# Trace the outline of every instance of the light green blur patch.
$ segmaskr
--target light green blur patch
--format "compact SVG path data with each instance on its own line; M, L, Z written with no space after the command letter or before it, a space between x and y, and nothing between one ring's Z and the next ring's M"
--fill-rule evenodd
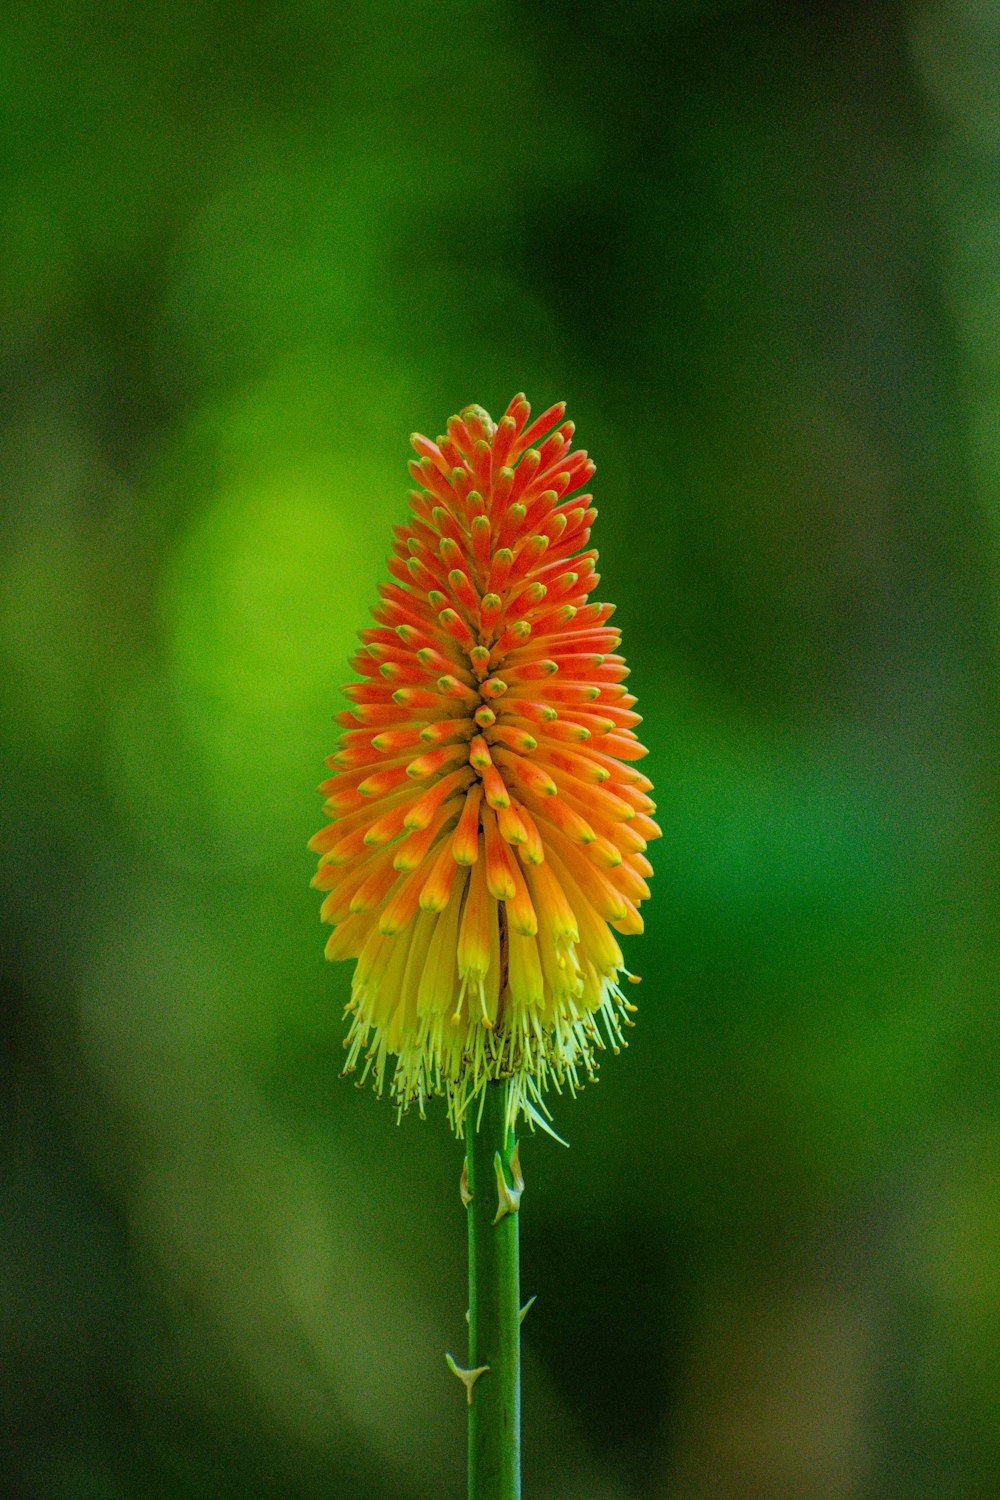
M385 532L368 524L373 509L377 514L394 479L344 458L328 461L321 473L308 470L230 487L195 518L170 564L161 591L175 711L188 740L219 830L253 863L274 858L275 847L299 825L334 739L331 716L342 703L336 688L350 676L347 663L384 569Z
M298 350L224 403L204 408L159 456L150 474L142 522L151 549L163 546L163 515L187 517L161 568L158 608L162 648L152 669L119 692L109 742L108 783L125 824L155 840L158 858L178 868L220 871L251 865L274 885L308 879L307 841L322 819L316 788L337 738L332 716L344 704L338 688L352 677L349 662L384 579L392 525L407 514L406 436L418 400L416 375L403 359L392 362L369 349L331 362Z

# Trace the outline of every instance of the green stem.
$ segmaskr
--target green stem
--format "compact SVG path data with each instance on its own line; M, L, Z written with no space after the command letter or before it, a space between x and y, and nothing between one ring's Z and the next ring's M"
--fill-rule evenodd
M495 1162L499 1152L505 1180L517 1200L520 1179L516 1164L512 1171L511 1159L516 1147L515 1133L505 1127L507 1083L488 1083L481 1115L476 1103L470 1108L466 1126L468 1190L469 1298L469 1367L489 1366L472 1387L468 1433L468 1500L520 1500L520 1328L518 1218L516 1207L495 1221L500 1201Z

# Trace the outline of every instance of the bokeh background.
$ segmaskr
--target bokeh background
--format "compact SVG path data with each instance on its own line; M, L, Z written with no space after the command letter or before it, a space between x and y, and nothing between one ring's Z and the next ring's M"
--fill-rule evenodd
M562 1500L965 1500L996 1495L1000 1465L1000 1100L998 1096L998 518L1000 514L1000 12L995 4L649 0L628 4L342 0L94 4L32 0L0 18L0 130L3 182L0 355L3 1032L0 1155L1 1490L13 1500L311 1500L332 1495L417 1500L463 1493L465 1403L442 1355L464 1347L464 1225L457 1190L461 1154L438 1109L422 1124L338 1080L348 968L324 966L308 841L355 630L364 627L404 498L410 429L436 434L461 404L565 400L597 468L603 596L618 602L664 827L646 933L627 953L644 978L633 1046L555 1118L571 1150L538 1136L524 1143L523 1285L539 1297L525 1326L525 1494Z

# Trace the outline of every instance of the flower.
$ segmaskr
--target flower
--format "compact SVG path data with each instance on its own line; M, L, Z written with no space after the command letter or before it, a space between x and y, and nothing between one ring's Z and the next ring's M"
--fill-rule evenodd
M576 1087L595 1072L595 1050L620 1047L631 1006L618 984L627 972L616 936L643 931L638 905L648 897L646 843L659 835L648 780L632 764L647 753L635 735L636 715L610 604L588 603L598 554L587 546L595 513L590 495L577 493L595 471L590 458L570 446L574 429L561 402L529 424L530 405L518 394L497 424L475 404L451 419L437 443L415 433L410 522L396 528L387 584L353 665L362 680L343 689L352 706L336 718L344 732L322 788L330 821L309 843L321 858L313 884L327 892L320 915L335 927L325 950L329 959L355 959L345 1073L360 1065L381 1093L391 1066L391 1094L401 1110L444 1092L455 1130L488 1080L509 1079L509 1111L544 1125L546 1085Z

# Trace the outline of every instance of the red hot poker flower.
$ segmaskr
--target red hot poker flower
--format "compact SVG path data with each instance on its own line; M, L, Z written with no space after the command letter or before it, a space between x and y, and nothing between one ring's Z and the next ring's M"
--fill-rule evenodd
M320 915L335 927L325 949L329 959L356 958L346 1072L362 1064L381 1093L392 1056L391 1093L401 1109L444 1092L455 1129L488 1080L510 1078L510 1108L540 1122L546 1084L574 1089L595 1070L594 1049L619 1047L630 1006L617 983L626 970L616 935L642 932L639 904L649 896L647 842L659 836L649 782L633 765L647 753L634 732L638 723L611 605L586 602L598 579L589 537L595 514L590 494L578 494L595 470L585 451L572 451L573 426L560 402L529 425L530 405L518 394L498 424L479 406L466 407L436 442L414 434L412 519L396 529L387 585L353 664L362 680L343 689L353 706L336 717L344 732L322 789L330 822L309 844L321 857L313 885L327 892Z

